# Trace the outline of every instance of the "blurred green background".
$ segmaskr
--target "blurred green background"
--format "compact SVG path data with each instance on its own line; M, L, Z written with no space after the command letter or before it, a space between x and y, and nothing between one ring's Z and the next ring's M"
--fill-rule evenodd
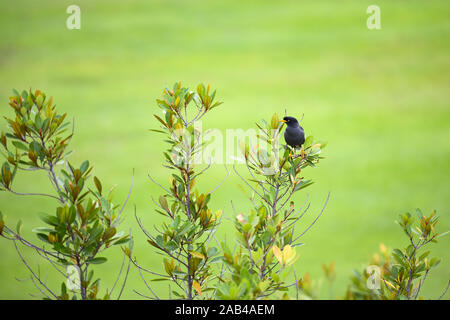
M331 198L323 216L304 238L305 245L299 248L300 258L296 264L297 275L308 271L315 280L322 277L321 263L335 262L338 276L332 290L324 284L320 298L343 297L352 269L361 268L382 242L389 248L406 246L405 237L394 221L400 213L420 208L427 214L435 208L440 216L440 231L449 230L450 118L450 26L448 1L360 1L110 1L28 1L0 2L0 89L1 115L13 113L7 102L12 89L39 89L54 97L57 106L76 120L76 133L72 143L72 161L78 165L88 158L105 186L117 184L117 201L125 199L135 167L135 183L123 228L134 230L135 252L143 266L162 271L161 259L146 242L133 217L133 205L148 228L160 221L151 199L162 192L146 177L149 173L164 185L168 182L168 171L161 166L165 146L159 135L147 129L159 127L152 114L158 111L155 102L165 86L180 81L193 88L200 82L210 83L217 91L217 98L225 103L205 118L203 128L221 129L251 128L262 118L270 119L273 112L304 116L303 126L308 133L329 143L325 151L326 158L318 168L305 170L305 176L316 179L316 183L295 197L300 204L308 192L312 203L310 214L301 224L306 227L320 210L330 190ZM10 242L0 239L0 299L29 299L36 290L31 281L17 282L29 276ZM25 235L39 242L30 229L42 225L36 214L41 211L52 213L55 204L44 199L21 198L1 192L0 208L12 226L22 217ZM450 277L449 237L433 246L434 254L444 258L422 289L424 298L438 298ZM250 206L238 188L239 178L233 173L213 197L212 208L223 208L227 218L233 217L230 202L233 198L236 210L244 213ZM50 189L45 176L22 174L16 183L16 189L25 192ZM117 247L110 256L111 263L99 267L105 286L110 288L121 263L121 251ZM366 8L372 4L380 5L382 30L368 31ZM209 191L226 173L224 166L214 166L204 177L200 188ZM68 30L66 7L75 3L81 7L81 30ZM124 298L139 298L132 289L147 293L136 271L132 267ZM41 272L53 285L62 279L53 278L52 270L29 250L23 251L32 266L41 265ZM233 241L233 232L228 219L216 237ZM157 282L157 293L167 292L167 286ZM6 129L2 119L0 129Z

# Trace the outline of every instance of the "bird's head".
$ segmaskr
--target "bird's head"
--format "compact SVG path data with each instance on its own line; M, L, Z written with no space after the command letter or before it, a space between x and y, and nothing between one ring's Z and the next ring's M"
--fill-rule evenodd
M283 118L284 119L279 121L286 123L288 126L293 125L298 125L298 120L296 118L288 116L286 116Z

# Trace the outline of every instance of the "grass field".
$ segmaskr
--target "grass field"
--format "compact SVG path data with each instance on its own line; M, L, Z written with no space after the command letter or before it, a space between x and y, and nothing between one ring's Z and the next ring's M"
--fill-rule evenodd
M417 1L225 1L75 1L81 7L81 30L66 29L67 8L73 1L19 1L0 2L0 89L1 115L13 113L7 102L12 89L38 88L52 96L60 109L76 120L72 162L79 164L88 158L95 167L95 173L109 186L117 184L117 200L125 199L135 167L135 183L123 229L132 228L135 236L135 252L145 266L162 269L161 260L146 242L133 217L133 204L147 226L159 223L150 195L159 196L160 190L146 177L149 173L164 184L169 173L161 165L165 146L158 135L147 130L159 126L152 114L158 111L155 102L164 87L178 81L193 87L200 82L210 83L217 91L217 98L225 102L204 120L204 129L250 128L262 118L270 119L273 112L304 116L303 125L307 133L329 142L321 166L304 173L317 181L308 191L312 204L310 214L303 223L307 225L320 210L329 190L331 198L323 216L305 237L295 269L300 274L308 271L314 279L322 276L321 264L335 261L338 276L330 297L328 287L322 289L321 298L340 297L344 294L352 269L362 267L381 242L391 248L405 246L405 237L394 221L400 213L420 208L427 213L435 208L440 216L440 231L450 230L449 184L450 170L450 40L449 1ZM0 239L0 299L28 299L36 290L30 281L17 282L29 275L10 242ZM13 226L22 217L25 235L34 239L31 229L41 225L36 213L53 209L51 201L0 193L0 208ZM439 298L450 277L449 237L434 245L433 254L444 258L423 288L424 298ZM226 217L232 218L231 199L240 212L250 207L238 188L239 178L232 173L213 199L212 208L224 208ZM25 174L18 179L16 189L26 191L50 189L45 177ZM375 3L380 6L382 29L369 31L366 26L366 6ZM204 177L201 188L212 189L226 173L223 166L214 166ZM145 290L136 270L132 270L124 298L139 298L132 289ZM117 269L107 266L99 269L106 283L113 283ZM43 274L47 267L27 249L23 252L35 268L40 261ZM228 220L217 236L232 239L233 232ZM110 259L120 265L120 252L118 248ZM167 287L157 284L157 292L165 292ZM297 202L303 201L307 193L299 193ZM49 273L50 283L58 283ZM0 129L4 130L6 124L2 119Z

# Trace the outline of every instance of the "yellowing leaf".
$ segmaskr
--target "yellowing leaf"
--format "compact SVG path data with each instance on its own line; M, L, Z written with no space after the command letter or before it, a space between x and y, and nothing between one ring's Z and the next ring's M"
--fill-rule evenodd
M263 280L265 281L260 281L258 284L258 288L259 288L261 292L263 292L269 287L270 283L270 281L268 280Z
M202 295L202 292L200 284L196 281L194 279L193 283L193 287L197 292L200 295Z
M290 265L291 264L296 260L296 252L290 245L286 245L283 249L283 260L284 264Z
M280 121L279 122L279 118L277 114L278 113L274 113L271 120L271 125L272 129L277 129Z
M174 259L171 259L171 261L170 261L166 259L163 260L165 271L170 275L172 275L172 273L175 268L175 263Z
M272 250L275 256L281 265L282 263L283 265L283 256L281 251L275 244L272 248Z
M160 196L159 201L159 202L161 206L165 211L169 211L168 204L168 203L165 197L164 196Z
M54 243L56 240L55 236L51 234L48 235L48 240L50 243Z
M223 212L220 208L219 210L218 210L214 212L214 217L216 220L219 219Z
M387 250L386 246L382 243L381 242L379 246L380 250L380 251L382 254L386 254Z
M49 106L47 106L45 114L47 118L51 118L52 116L52 108Z
M205 259L205 256L202 254L198 252L192 251L190 251L190 254L195 257L202 259Z
M393 284L386 280L384 280L385 284L392 288L392 289L397 290L395 286Z

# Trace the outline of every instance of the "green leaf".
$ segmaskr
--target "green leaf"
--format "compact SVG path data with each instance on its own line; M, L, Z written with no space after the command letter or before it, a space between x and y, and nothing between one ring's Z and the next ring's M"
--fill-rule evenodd
M162 281L166 281L171 279L165 278L157 278L155 279L154 279L149 280L155 282Z
M186 221L181 227L179 231L178 230L177 235L181 237L184 234L189 230L191 229L192 225L189 221Z
M41 129L42 125L42 121L39 113L37 113L35 117L35 126L37 130Z
M102 185L99 179L95 176L94 178L94 182L98 191L101 196L102 193Z
M314 138L313 136L308 136L305 140L304 145L303 143L303 148L305 149L311 146Z
M22 150L27 151L29 150L28 146L27 146L21 142L17 140L12 140L14 141L11 141L13 145L17 148Z
M17 234L19 234L20 236L22 229L23 223L21 219L20 219L17 224L16 226L16 230Z
M154 113L154 117L165 127L169 128L169 127L160 117L155 114Z
M215 257L208 261L210 262L207 263L219 263L223 262L223 259L225 259L221 256L217 256Z
M161 130L153 129L149 129L149 131L153 131L153 132L166 134L167 133Z
M89 166L89 161L85 160L87 161L84 161L80 167L80 170L83 174L88 170Z
M106 199L102 197L100 200L101 205L104 210L105 210L108 215L110 215L110 204L107 199Z
M32 229L32 232L37 233L48 233L55 232L55 230L51 228L43 227L40 227Z
M107 258L103 257L97 257L92 259L91 260L90 258L89 263L94 264L101 264L106 262L107 260Z
M164 210L169 211L169 209L167 201L165 197L164 196L160 196L159 201L159 202L161 206Z
M114 242L113 246L114 245L116 245L123 244L129 242L130 238L129 240L128 236L127 236L123 238L118 240L119 241Z
M302 181L297 184L294 189L294 192L298 191L307 187L313 184L314 182L311 180L305 180L307 181Z
M155 239L157 245L162 248L163 246L163 241L164 243L163 238L161 235L158 235Z
M436 257L435 257L431 259L430 262L430 266L433 267L437 266L441 261L441 259Z
M218 252L219 251L217 247L210 247L208 250L208 257L212 257L216 255Z
M64 282L62 282L61 287L61 294L63 298L66 294L67 292L66 286Z
M48 239L48 236L46 234L38 233L37 236L39 239L47 243L50 243Z
M44 222L47 224L54 226L58 226L59 225L59 221L57 217L49 215L45 213L39 213L39 218Z
M183 298L183 296L181 294L174 290L172 290L173 295L177 296L178 297Z
M59 252L63 254L71 255L71 251L60 243L56 242L53 245L54 249Z
M165 248L170 251L174 251L174 250L178 249L178 244L174 241L172 240L168 242L164 245L164 249Z
M394 249L392 252L393 257L398 261L396 262L403 263L404 259L406 258L402 251L398 249Z
M420 255L419 260L422 260L429 255L430 251L428 251L424 252L424 253Z

